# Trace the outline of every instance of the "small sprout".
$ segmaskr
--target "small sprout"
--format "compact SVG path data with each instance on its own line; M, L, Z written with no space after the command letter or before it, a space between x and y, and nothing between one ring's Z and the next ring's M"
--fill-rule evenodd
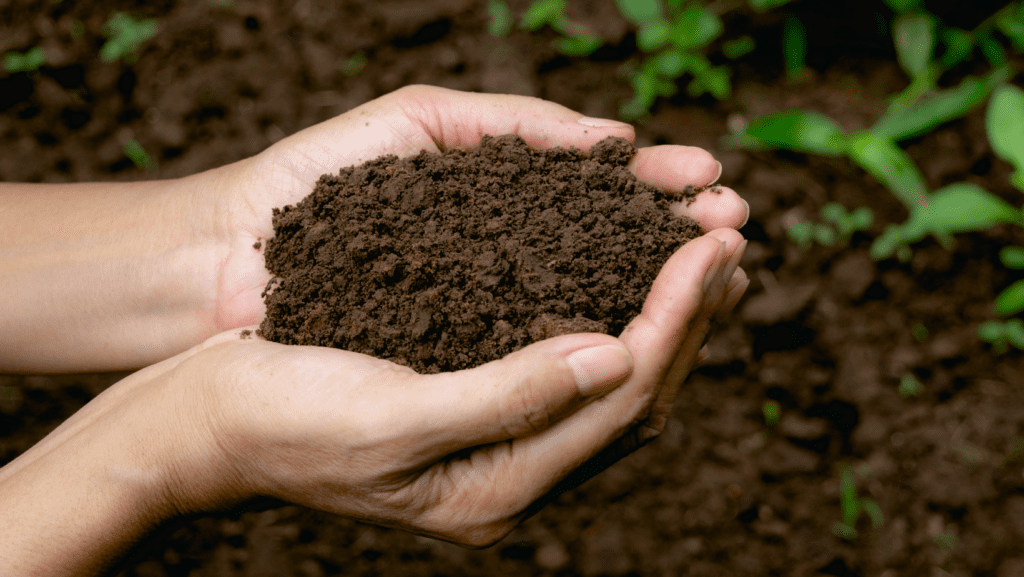
M922 324L918 323L911 329L912 335L918 342L922 343L926 342L929 336L929 332L927 328Z
M157 161L135 140L133 139L126 142L123 147L125 155L138 167L147 170L155 170L157 167Z
M368 58L364 51L361 50L354 53L352 56L342 63L339 69L342 74L349 77L357 75L365 68L368 63Z
M958 543L958 539L954 534L948 533L939 533L933 536L933 542L949 556L956 548Z
M521 19L520 23L520 27L532 32L538 31L546 25L557 31L563 30L567 22L566 13L566 4L565 0L535 0L528 8L526 12Z
M102 29L107 41L100 50L100 59L104 62L109 63L121 60L132 63L138 58L142 45L155 36L159 31L159 23L154 19L136 20L124 12L117 12L104 24Z
M559 52L564 55L572 57L584 57L590 55L604 44L604 40L600 35L594 34L589 34L581 37L563 36L553 41L553 47Z
M790 16L784 21L783 38L783 56L787 77L791 82L798 80L802 77L806 61L807 47L806 30L798 18L794 16Z
M755 42L751 36L743 36L742 37L730 40L723 43L722 49L725 56L730 59L737 59L753 51L756 47Z
M3 55L3 66L9 73L30 72L38 70L42 65L46 64L47 56L43 47L37 46L25 52L24 54L13 51L8 52Z
M490 17L488 24L488 32L495 37L505 37L509 35L514 25L514 19L509 8L507 3L503 0L491 0L488 5L488 10Z
M846 540L854 540L858 535L856 525L861 513L865 513L869 518L874 529L879 530L884 525L884 518L881 509L873 499L865 497L858 497L853 468L843 464L840 468L840 502L843 519L833 524L832 530L835 535Z
M904 398L914 396L918 396L922 394L924 389L922 383L912 374L908 372L902 376L897 392Z
M777 401L769 399L764 402L762 410L765 422L768 427L775 427L780 422L782 409L780 404Z

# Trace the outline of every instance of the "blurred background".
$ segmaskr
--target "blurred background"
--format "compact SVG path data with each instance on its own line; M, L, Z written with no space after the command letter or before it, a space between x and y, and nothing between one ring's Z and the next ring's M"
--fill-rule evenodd
M743 266L753 280L746 298L710 341L711 359L683 387L664 437L553 503L494 547L478 552L293 506L193 519L156 535L129 560L120 575L143 577L385 575L654 575L1024 576L1024 369L1018 261L1024 166L1024 10L1019 2L759 0L620 0L154 1L0 0L0 182L68 182L170 178L191 174L251 156L283 137L408 84L423 83L470 91L524 94L552 100L590 116L628 119L636 123L638 146L670 143L705 147L724 163L723 184L738 190L752 207ZM123 374L0 377L0 465L11 461Z

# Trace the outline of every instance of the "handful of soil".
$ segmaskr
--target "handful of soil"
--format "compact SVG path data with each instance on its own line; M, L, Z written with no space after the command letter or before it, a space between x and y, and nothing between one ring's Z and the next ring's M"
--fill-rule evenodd
M456 370L481 365L541 339L572 332L619 333L639 311L659 269L679 245L703 233L696 221L672 217L668 204L675 198L637 180L626 168L636 149L622 138L606 138L586 152L562 148L533 150L517 135L485 137L476 149L421 154L404 160L390 155L322 177L310 195L295 205L273 210L274 237L266 242L266 266L275 276L263 294L268 311L258 333L266 339L285 344L329 346L392 360L426 373Z

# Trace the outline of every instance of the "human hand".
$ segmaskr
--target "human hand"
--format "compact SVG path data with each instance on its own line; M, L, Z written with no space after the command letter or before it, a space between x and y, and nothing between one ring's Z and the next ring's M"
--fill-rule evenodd
M220 331L260 322L265 310L260 294L271 277L264 267L262 253L252 246L273 235L271 209L298 202L310 192L320 175L387 154L410 156L424 150L435 152L451 148L470 148L477 145L484 134L517 133L533 147L574 146L583 150L610 135L635 140L631 125L602 119L590 119L556 104L529 97L465 93L428 86L413 86L399 90L282 140L255 157L211 172L206 200L215 204L208 212L221 215L219 237L228 248L219 265L215 318ZM657 146L639 150L629 168L642 180L668 191L682 192L687 185L702 186L718 179L722 167L705 150L682 146ZM742 227L748 213L747 205L733 190L722 186L720 193L700 193L690 206L676 205L676 212L697 219L707 230Z

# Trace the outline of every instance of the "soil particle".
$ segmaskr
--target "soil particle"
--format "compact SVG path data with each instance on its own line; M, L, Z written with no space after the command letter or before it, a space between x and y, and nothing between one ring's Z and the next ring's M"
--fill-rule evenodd
M561 148L534 150L517 136L484 137L479 147L469 151L423 152L413 158L384 157L322 177L311 194L297 204L273 210L275 236L266 241L265 263L275 277L264 294L268 312L258 334L279 343L337 347L393 360L425 373L454 370L486 363L538 340L573 332L619 333L638 312L659 269L679 245L703 233L695 220L672 218L668 205L677 198L638 181L626 168L636 149L624 139L607 138L586 151Z

